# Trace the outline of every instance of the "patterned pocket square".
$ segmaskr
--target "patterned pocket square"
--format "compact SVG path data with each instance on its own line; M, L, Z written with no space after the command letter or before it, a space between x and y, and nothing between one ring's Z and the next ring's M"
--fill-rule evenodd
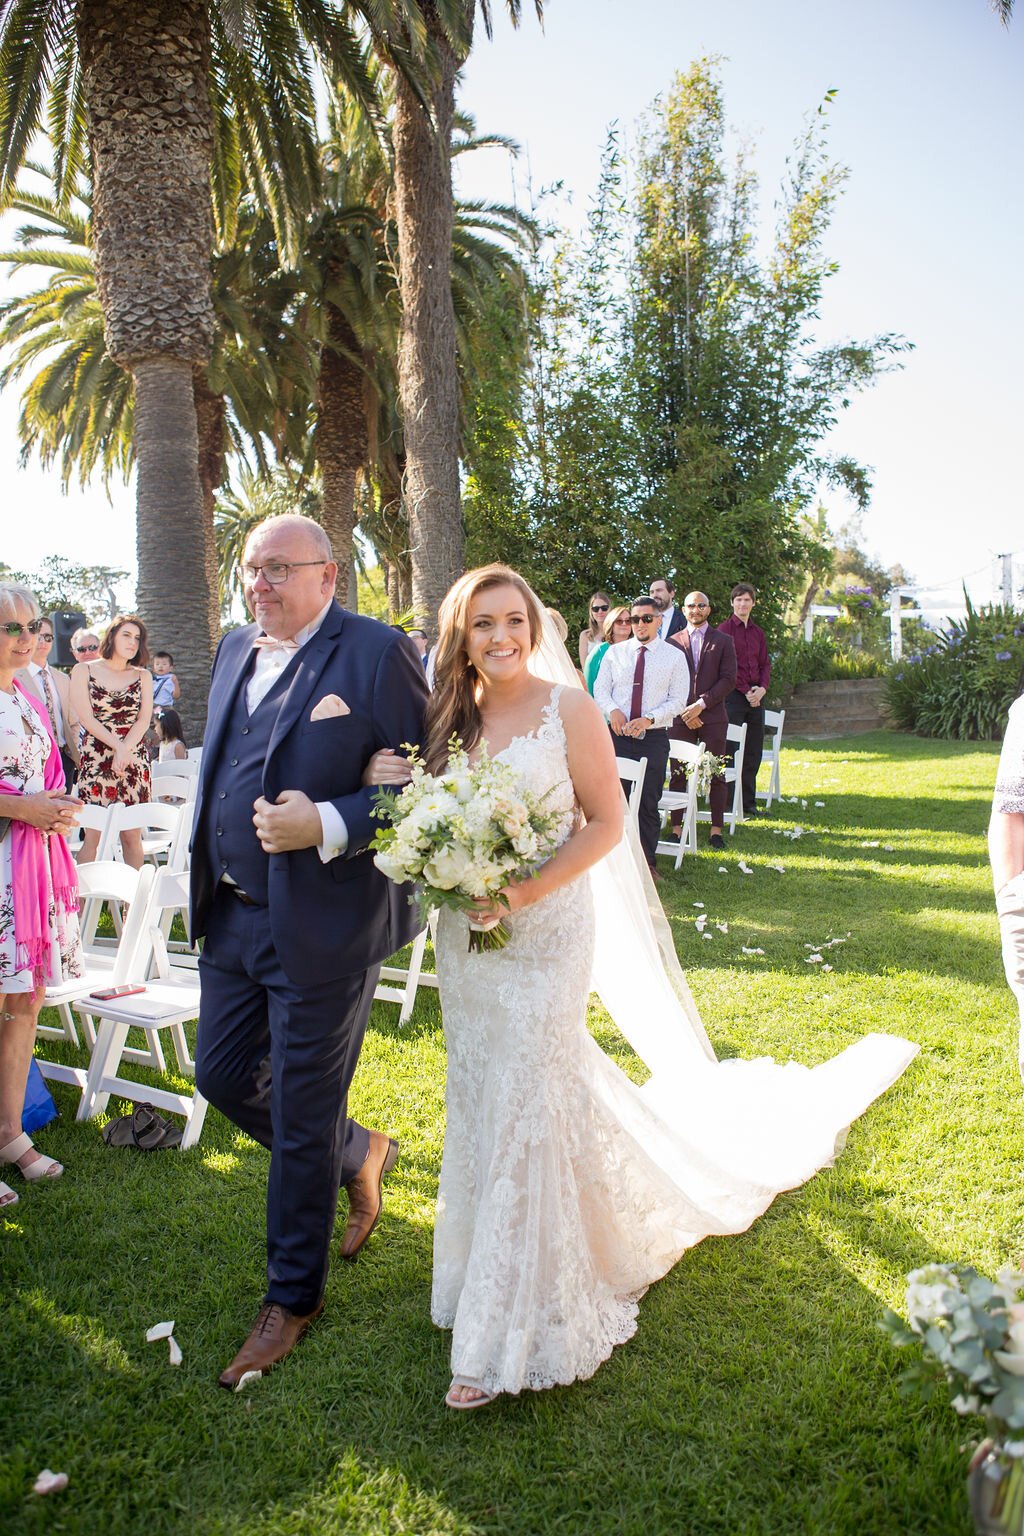
M313 722L347 715L351 713L350 708L338 694L327 694L314 707L310 716L310 721Z

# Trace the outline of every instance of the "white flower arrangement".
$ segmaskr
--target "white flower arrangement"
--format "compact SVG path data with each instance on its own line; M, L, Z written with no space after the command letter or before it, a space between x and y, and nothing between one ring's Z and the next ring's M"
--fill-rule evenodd
M700 755L695 764L686 765L687 777L699 798L707 798L710 791L712 779L723 775L730 763L728 758L705 751Z
M412 778L398 795L382 790L376 797L374 814L390 824L378 830L372 841L377 868L395 883L415 883L415 897L423 914L441 905L472 914L476 900L489 899L508 907L502 888L531 874L556 848L561 813L544 810L541 799L520 789L513 766L491 759L485 751L472 767L459 739L454 736L449 743L448 766L442 774L428 774L415 748L407 748ZM503 920L489 927L471 927L469 950L501 949L511 936Z
M932 1264L909 1274L906 1298L907 1320L888 1310L880 1324L900 1347L919 1342L924 1357L904 1371L901 1379L903 1390L918 1390L928 1398L944 1386L958 1415L980 1415L1004 1456L1024 1458L1024 1270L1013 1266L1001 1269L994 1282L968 1265Z

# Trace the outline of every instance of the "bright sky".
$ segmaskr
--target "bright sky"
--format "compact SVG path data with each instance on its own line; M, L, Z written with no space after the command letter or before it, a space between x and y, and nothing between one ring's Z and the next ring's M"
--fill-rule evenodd
M570 217L581 218L595 183L600 149L610 122L617 121L630 142L636 120L695 55L721 54L729 122L754 145L766 229L788 151L802 124L831 87L839 93L829 112L831 150L852 172L827 247L842 269L829 285L819 327L822 341L900 331L917 345L902 371L885 379L844 414L832 445L874 467L875 495L864 524L865 543L887 563L901 561L919 582L954 597L963 576L977 601L992 598L995 554L1015 553L1015 587L1024 586L1024 528L1019 466L1024 218L1020 153L1024 137L1024 13L1004 30L984 0L660 0L548 0L543 32L526 0L518 34L505 21L502 0L492 0L497 17L493 44L482 33L465 72L461 99L481 128L511 135L525 150L515 171L521 201L528 180L536 190L561 180L573 200ZM0 396L0 465L6 504L0 559L27 568L52 551L89 563L127 564L134 542L132 495L117 488L109 508L101 486L62 497L57 476L17 468L16 397ZM461 161L463 193L509 201L514 177L507 155L492 151ZM835 497L829 511L837 527L850 511Z

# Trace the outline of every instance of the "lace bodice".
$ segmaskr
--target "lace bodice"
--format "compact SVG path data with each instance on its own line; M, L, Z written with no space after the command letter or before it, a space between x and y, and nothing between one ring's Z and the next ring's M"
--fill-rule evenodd
M566 737L559 707L563 687L559 685L553 689L548 703L543 707L541 724L531 731L513 738L507 747L494 755L494 759L508 764L514 768L522 789L544 799L546 807L558 811L562 818L557 837L558 846L565 841L578 823L579 807L569 772Z

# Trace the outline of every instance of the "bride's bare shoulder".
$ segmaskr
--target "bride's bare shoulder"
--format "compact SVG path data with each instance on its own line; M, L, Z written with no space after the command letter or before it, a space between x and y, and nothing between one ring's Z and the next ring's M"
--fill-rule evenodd
M596 729L606 731L605 719L599 708L589 694L583 689L566 687L561 693L558 701L560 714L567 731L572 730L590 732Z

